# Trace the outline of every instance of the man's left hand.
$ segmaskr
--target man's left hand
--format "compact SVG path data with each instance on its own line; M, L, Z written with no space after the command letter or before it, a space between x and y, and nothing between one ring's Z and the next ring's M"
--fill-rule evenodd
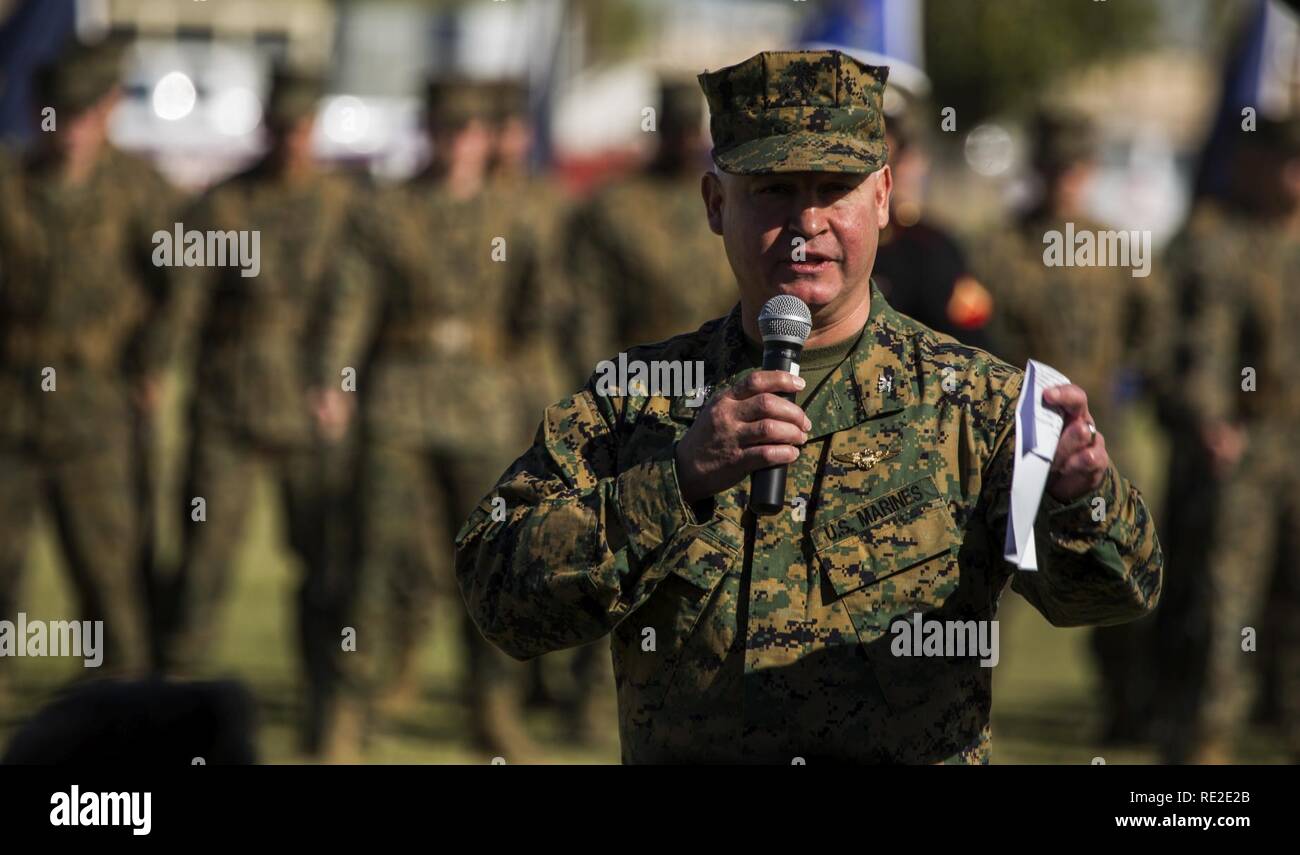
M1088 409L1086 392L1077 385L1067 384L1047 389L1043 395L1043 403L1061 413L1064 419L1064 423L1047 483L1047 491L1056 501L1067 504L1100 487L1110 462L1103 436L1097 428Z

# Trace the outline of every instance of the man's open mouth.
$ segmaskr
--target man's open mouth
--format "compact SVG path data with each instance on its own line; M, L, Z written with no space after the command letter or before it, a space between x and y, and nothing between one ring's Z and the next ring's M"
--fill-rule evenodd
M838 260L818 253L806 253L802 260L785 260L781 264L796 272L803 273L814 273L827 269Z

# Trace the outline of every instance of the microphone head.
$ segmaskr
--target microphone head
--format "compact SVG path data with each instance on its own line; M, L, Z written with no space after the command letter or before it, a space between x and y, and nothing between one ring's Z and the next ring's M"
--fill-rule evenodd
M764 343L777 342L793 344L801 348L811 331L812 323L810 310L804 302L796 297L788 295L778 295L768 300L760 312L757 320L760 333Z

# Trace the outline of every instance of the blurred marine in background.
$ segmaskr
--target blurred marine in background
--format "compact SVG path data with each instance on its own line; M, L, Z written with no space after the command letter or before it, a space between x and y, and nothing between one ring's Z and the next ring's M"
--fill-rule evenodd
M343 553L337 517L331 517L342 488L343 467L333 446L339 438L336 426L317 423L315 389L321 383L339 378L319 378L314 343L323 332L331 278L336 272L348 214L349 189L342 180L322 174L312 156L311 139L323 82L314 75L282 69L273 77L267 115L270 150L251 167L219 184L184 215L184 230L218 235L258 234L257 273L235 264L181 268L175 313L194 348L193 392L190 407L190 449L180 506L184 546L165 650L167 670L186 675L212 666L218 637L217 628L246 529L256 472L268 468L282 505L289 546L302 565L297 606L299 654L307 685L307 714L303 748L311 754L322 750L339 641L339 619L328 617L337 600Z
M1224 203L1206 204L1195 215L1173 255L1182 296L1181 390L1186 405L1179 411L1200 446L1195 459L1205 461L1199 480L1213 483L1219 494L1202 536L1187 532L1207 555L1196 576L1183 582L1172 608L1160 613L1161 717L1168 724L1162 743L1165 762L1224 763L1234 760L1235 741L1247 719L1258 657L1267 653L1277 667L1277 702L1282 734L1293 761L1300 761L1300 623L1294 619L1295 596L1300 587L1294 556L1300 548L1300 467L1294 450L1300 445L1300 397L1291 376L1300 358L1300 294L1294 286L1300 263L1300 118L1272 119L1261 116L1233 159L1232 192ZM1282 593L1282 613L1292 616L1266 631L1265 619L1272 592Z
M405 185L380 192L356 218L351 231L359 277L350 292L348 313L366 318L353 361L341 356L338 365L357 365L361 412L361 466L357 488L358 551L355 602L358 650L352 685L366 696L366 705L392 713L408 709L418 696L417 655L428 636L436 591L454 592L451 569L455 528L508 461L523 418L520 409L547 326L546 304L525 212L511 194L490 186L494 105L493 88L466 80L440 79L429 84L426 114L434 153L429 168ZM520 718L521 667L491 647L465 618L465 681L472 736L477 747L514 763L535 753Z
M702 98L695 82L666 79L661 86L661 105L654 128L655 149L651 161L640 174L605 187L575 215L570 243L575 288L580 290L582 342L575 345L574 386L584 382L599 360L635 344L662 340L726 312L735 302L733 280L722 241L710 232L700 216L702 201L699 176L708 165L703 156L708 147L702 128Z
M0 152L0 597L0 615L9 620L27 608L18 588L37 508L48 508L73 583L80 620L103 620L104 660L98 675L141 673L148 668L149 648L143 567L148 519L145 436L158 399L159 379L169 359L170 332L160 311L166 300L167 276L151 262L151 234L172 224L176 200L165 183L148 165L113 148L107 140L109 115L118 99L124 43L114 40L74 47L37 75L40 135L30 152ZM0 676L9 665L0 658Z

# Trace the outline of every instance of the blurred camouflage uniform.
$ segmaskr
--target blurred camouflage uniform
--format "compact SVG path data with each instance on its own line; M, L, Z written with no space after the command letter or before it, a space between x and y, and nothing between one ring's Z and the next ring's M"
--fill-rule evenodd
M176 195L149 166L101 142L87 176L79 180L66 178L51 135L28 155L0 154L0 398L5 402L0 411L0 615L11 621L24 607L18 588L37 508L48 508L72 578L80 620L104 620L105 671L140 672L148 666L148 633L142 558L146 545L144 460L139 440L145 418L135 397L145 383L159 377L166 363L168 334L158 312L165 299L167 276L151 263L150 235L171 225ZM76 47L38 77L39 97L56 111L57 134L66 135L70 124L102 108L120 80L123 43L115 41L89 47ZM52 370L50 391L41 390L47 367Z
M1152 622L1154 691L1151 717L1158 741L1165 747L1166 759L1182 760L1188 753L1188 722L1203 694L1213 605L1208 562L1224 482L1203 441L1200 418L1187 391L1194 371L1206 375L1202 359L1207 353L1196 329L1224 271L1250 268L1247 244L1235 238L1239 220L1217 205L1201 204L1164 252L1170 310L1164 316L1174 333L1167 342L1168 351L1158 390L1160 417L1169 446L1165 494L1159 519L1168 544L1166 560L1179 571L1168 578L1160 606Z
M1023 366L1030 357L1053 366L1087 391L1089 411L1105 433L1108 452L1126 472L1133 466L1124 439L1123 406L1128 386L1157 369L1161 297L1156 276L1135 277L1129 268L1114 266L1046 266L1044 236L1053 229L1061 234L1065 253L1072 254L1076 248L1064 242L1068 221L1077 235L1085 231L1099 236L1109 228L1075 214L1055 210L1051 200L1055 185L1069 169L1088 169L1094 157L1093 131L1087 122L1077 116L1042 114L1036 119L1034 164L1046 187L1046 201L1021 219L1015 228L996 231L980 242L975 255L980 278L991 287L996 305L989 333L996 353L1014 365ZM1142 622L1093 629L1091 640L1098 667L1105 718L1105 740L1124 740L1140 735L1151 687ZM1154 269L1154 259L1147 256L1148 274Z
M1060 215L1045 204L1027 213L1013 229L997 230L982 241L976 258L982 274L996 294L996 309L991 330L998 355L1019 366L1032 357L1056 367L1089 392L1089 408L1100 426L1114 425L1122 404L1122 386L1126 371L1148 372L1158 361L1161 346L1151 341L1159 322L1148 312L1162 301L1153 276L1134 276L1132 269L1116 266L1046 266L1044 237L1050 230L1065 232L1067 221L1074 223L1074 232L1106 232L1110 228L1077 215ZM1040 116L1035 167L1049 186L1065 170L1090 164L1094 147L1088 123L1073 117ZM1123 460L1122 437L1107 435L1108 448Z
M663 339L724 312L736 302L734 283L721 238L709 231L699 185L705 166L692 158L700 124L700 94L693 84L670 82L663 84L657 130L658 152L645 172L604 188L577 212L570 226L573 279L581 310L573 325L582 331L580 341L571 343L574 383L581 383L599 360L630 345Z
M1206 621L1204 674L1197 674L1166 745L1167 760L1229 759L1233 739L1246 719L1255 664L1253 651L1244 650L1243 629L1254 628L1260 644L1269 643L1279 667L1278 697L1284 733L1292 758L1300 758L1300 626L1286 620L1275 638L1264 635L1262 625L1273 572L1287 573L1288 588L1294 590L1300 579L1292 558L1300 548L1300 470L1295 451L1300 444L1300 396L1290 378L1300 359L1300 296L1294 287L1294 272L1300 267L1300 235L1295 214L1298 199L1291 199L1287 216L1256 217L1224 216L1206 210L1196 225L1197 239L1186 262L1200 284L1186 337L1197 345L1186 374L1187 413L1198 425L1235 424L1245 428L1247 443L1243 457L1221 481L1221 497L1211 521L1204 597L1209 612L1198 615ZM1274 135L1284 157L1300 162L1300 119L1276 124L1260 119L1260 132ZM1246 368L1253 369L1254 390L1247 389Z
M341 450L330 445L317 429L311 393L319 384L340 379L319 377L316 342L323 332L332 276L337 276L351 194L342 180L322 174L310 163L288 162L287 137L307 138L323 89L321 81L309 75L279 72L273 80L268 115L275 148L254 166L214 187L183 219L186 231L259 234L260 271L249 277L238 264L185 268L179 317L196 344L189 457L180 510L185 546L178 578L179 596L176 636L166 654L174 666L186 671L211 662L221 613L242 544L257 473L267 471L283 506L289 547L302 564L297 603L298 639L309 697L306 748L319 750L339 647L340 617L330 615L339 594L342 542L334 538L341 528L336 509L345 473ZM199 496L206 502L206 519L195 520L192 502Z
M525 225L518 235L531 243L525 250L525 257L532 268L527 274L539 283L534 292L547 303L540 307L550 327L540 328L528 361L533 365L532 377L519 410L523 418L521 429L524 441L530 440L546 406L586 378L569 379L565 374L566 355L573 346L572 329L561 322L572 317L574 310L573 295L569 293L568 248L565 243L564 225L571 215L572 203L556 179L547 174L534 174L529 167L531 141L526 146L519 136L530 138L533 132L528 115L528 92L522 81L506 80L483 86L489 100L496 143L488 188L495 198L509 198L519 220Z
M1064 507L1046 496L1038 521L1040 571L1018 574L1002 559L1020 371L895 313L873 285L869 320L851 353L804 405L813 426L807 444L789 468L788 496L806 498L806 520L793 513L759 518L744 512L749 480L688 507L677 485L674 448L698 411L683 398L608 395L592 384L548 410L545 428L468 520L458 536L457 578L483 633L517 658L526 658L612 634L624 761L768 761L987 762L992 674L973 658L897 658L890 654L889 624L919 611L944 619L992 619L1008 580L1055 625L1125 621L1146 613L1158 597L1162 563L1156 535L1140 496L1112 466L1099 489L1108 511L1094 522L1086 495ZM838 52L772 52L700 77L711 104L715 161L726 171L875 171L885 162L880 98L887 69L863 65ZM751 368L738 309L690 334L630 351L640 360L702 360L712 389L733 385ZM504 503L505 520L492 518L497 499ZM745 124L735 119L745 109L757 111Z
M452 589L451 553L456 526L514 454L536 354L548 322L534 255L535 243L511 193L485 185L462 197L436 169L405 185L377 194L371 209L353 225L357 275L350 312L366 316L368 332L356 353L359 372L362 445L357 515L359 523L356 602L359 656L353 685L366 694L414 688L415 656L429 627L436 588ZM531 751L517 717L520 668L486 643L467 618L462 622L472 727L480 745L515 760ZM460 134L490 114L489 90L467 83L443 83L430 93L433 122Z

